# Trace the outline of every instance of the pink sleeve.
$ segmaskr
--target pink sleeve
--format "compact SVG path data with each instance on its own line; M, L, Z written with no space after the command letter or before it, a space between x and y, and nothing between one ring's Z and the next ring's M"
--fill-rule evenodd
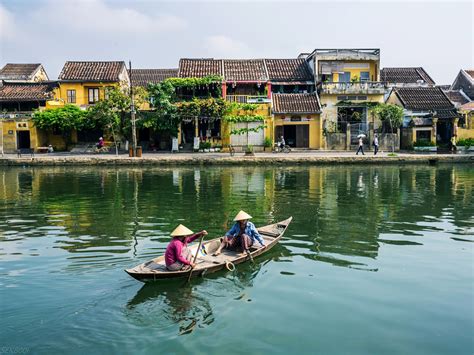
M175 244L175 246L176 260L177 260L184 264L189 265L190 265L190 262L186 259L182 257L182 252L183 244L179 242Z
M192 242L201 236L203 234L200 232L195 234L194 234L186 238L185 243L190 243Z

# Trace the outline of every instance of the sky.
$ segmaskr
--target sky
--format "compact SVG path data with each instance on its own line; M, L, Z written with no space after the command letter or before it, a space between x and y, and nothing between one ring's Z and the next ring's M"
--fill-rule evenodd
M42 63L51 79L56 79L64 63L69 60L130 60L134 68L177 68L179 58L296 58L300 52L310 52L316 48L381 48L381 67L424 67L437 84L451 84L460 69L474 68L474 1L457 2L453 1L349 1L269 1L265 0L243 1L223 1L81 0L0 0L0 65L7 63Z

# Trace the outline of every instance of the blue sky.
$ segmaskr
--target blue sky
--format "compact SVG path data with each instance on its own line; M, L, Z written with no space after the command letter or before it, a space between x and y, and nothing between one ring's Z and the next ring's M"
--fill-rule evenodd
M0 65L9 62L42 62L52 80L56 78L66 60L131 60L135 68L176 68L180 57L249 58L265 57L290 58L317 48L381 48L381 67L400 66L423 66L438 84L450 84L461 68L474 68L473 21L474 6L472 1L458 2L425 1L421 2L305 1L224 1L220 2L186 1L116 0L40 0L36 1L16 0L0 0Z

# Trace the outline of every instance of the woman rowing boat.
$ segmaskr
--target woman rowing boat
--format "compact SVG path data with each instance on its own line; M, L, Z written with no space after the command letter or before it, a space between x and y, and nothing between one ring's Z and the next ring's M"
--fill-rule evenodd
M190 243L199 237L207 235L207 231L204 230L198 233L193 234L193 232L183 225L181 224L170 234L173 238L166 248L165 257L166 268L170 271L188 270L196 265L191 261L192 259L192 254L188 247L188 243Z

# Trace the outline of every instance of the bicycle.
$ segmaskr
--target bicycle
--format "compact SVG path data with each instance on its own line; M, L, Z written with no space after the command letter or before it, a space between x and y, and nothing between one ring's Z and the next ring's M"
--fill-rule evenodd
M291 151L291 150L290 146L286 145L285 144L283 148L282 149L278 143L275 143L273 150L273 153L278 153L282 152L285 153L290 153Z
M103 147L96 147L94 151L94 153L98 154L103 153L108 153L110 150L110 148L106 146L101 146Z

